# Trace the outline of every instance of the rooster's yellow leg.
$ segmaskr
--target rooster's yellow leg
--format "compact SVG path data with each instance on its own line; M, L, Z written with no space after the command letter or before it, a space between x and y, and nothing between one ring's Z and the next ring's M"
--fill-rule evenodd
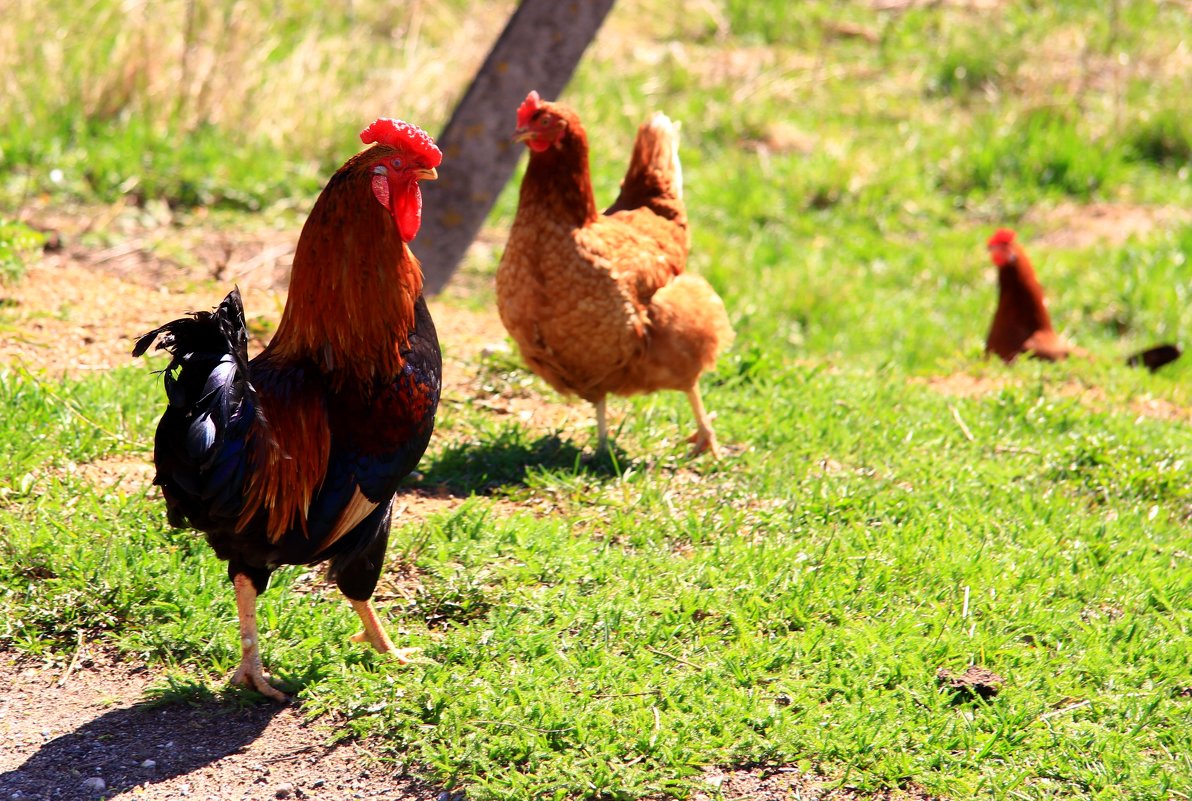
M366 600L362 601L349 599L351 606L360 618L364 626L364 630L350 638L355 642L368 642L379 652L383 654L389 654L401 664L408 664L421 649L416 647L399 649L395 647L385 631L370 601Z
M257 593L249 577L243 574L236 574L233 578L237 606L242 653L241 663L231 680L232 684L250 687L273 700L284 703L289 700L286 695L271 685L262 665L259 648L259 639L256 621L256 603Z
M686 392L696 418L697 430L687 441L693 443L692 456L696 456L709 451L714 458L718 458L720 454L715 435L711 426L711 422L703 405L698 386L696 385Z

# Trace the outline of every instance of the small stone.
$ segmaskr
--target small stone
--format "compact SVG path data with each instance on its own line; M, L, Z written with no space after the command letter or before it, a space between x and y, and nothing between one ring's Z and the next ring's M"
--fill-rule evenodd
M323 787L325 784L325 779L318 779L313 782L310 785L311 788L315 789Z
M490 358L498 355L503 356L511 353L511 349L506 342L492 342L482 347L481 353L482 358Z
M106 783L104 779L100 777L91 777L86 779L81 783L80 787L84 792L101 793L105 792L106 788Z
M140 767L149 770L156 768L156 761L152 759L145 759L140 765Z
M288 783L283 783L276 786L274 794L275 798L282 799L288 798L293 795L294 789L293 785Z

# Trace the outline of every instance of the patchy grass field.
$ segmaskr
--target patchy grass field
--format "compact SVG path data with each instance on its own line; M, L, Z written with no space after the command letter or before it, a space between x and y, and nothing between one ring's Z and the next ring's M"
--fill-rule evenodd
M450 372L437 435L394 531L380 606L401 641L424 647L424 661L400 669L347 642L353 615L311 570L281 570L261 605L265 660L310 715L469 799L734 797L735 775L758 766L819 778L858 797L1181 799L1192 795L1192 463L1188 358L1152 376L1119 365L1125 354L1158 340L1182 340L1192 325L1191 20L1180 3L806 2L623 0L566 93L592 134L597 197L612 199L638 121L656 107L683 121L686 192L693 225L693 268L718 286L739 332L737 343L704 385L728 458L688 461L682 439L692 424L682 396L660 395L615 403L616 457L594 457L590 411L566 404L501 351L490 285L517 195L509 188L455 284L434 304ZM288 248L321 180L354 149L355 132L380 113L438 128L511 5L460 2L327 5L259 2L146 5L131 18L106 1L66 20L23 2L0 27L0 61L13 102L0 111L0 332L0 650L61 670L85 641L147 663L162 701L253 700L223 687L238 658L233 600L223 567L194 534L170 530L144 465L163 395L147 366L122 363L123 341L175 312L214 304L233 280L245 285L254 332L267 339L283 298ZM1098 357L1059 365L987 363L979 358L995 295L982 242L997 225L1016 226L1034 258L1059 330ZM936 672L973 663L1004 678L997 696L973 699L941 687ZM25 223L62 232L66 250L37 257Z

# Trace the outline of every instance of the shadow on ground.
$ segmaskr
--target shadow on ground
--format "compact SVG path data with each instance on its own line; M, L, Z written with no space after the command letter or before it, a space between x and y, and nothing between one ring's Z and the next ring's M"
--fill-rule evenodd
M214 701L185 706L148 701L106 712L69 732L45 743L19 767L0 774L0 798L40 798L52 789L52 798L67 801L113 795L139 784L163 782L180 775L191 773L240 751L256 740L282 708L274 703L238 710ZM100 776L106 785L106 791L84 787L85 780Z
M611 449L587 454L572 442L555 435L547 435L532 441L526 441L522 428L506 427L490 442L453 444L432 460L424 462L424 482L445 487L451 494L466 497L472 494L489 494L498 489L528 485L532 473L540 471L556 471L576 475L587 475L597 479L612 479L633 466L633 460L614 444Z

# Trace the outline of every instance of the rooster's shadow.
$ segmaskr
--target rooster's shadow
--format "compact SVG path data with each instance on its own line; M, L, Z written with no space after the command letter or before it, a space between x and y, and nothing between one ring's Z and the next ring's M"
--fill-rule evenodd
M55 801L94 801L100 794L83 784L88 778L99 777L106 783L105 798L138 785L158 783L199 770L244 749L257 739L283 707L272 703L234 706L212 694L183 690L108 711L68 732L49 740L18 766L0 773L0 798L40 798L47 788L53 788Z

